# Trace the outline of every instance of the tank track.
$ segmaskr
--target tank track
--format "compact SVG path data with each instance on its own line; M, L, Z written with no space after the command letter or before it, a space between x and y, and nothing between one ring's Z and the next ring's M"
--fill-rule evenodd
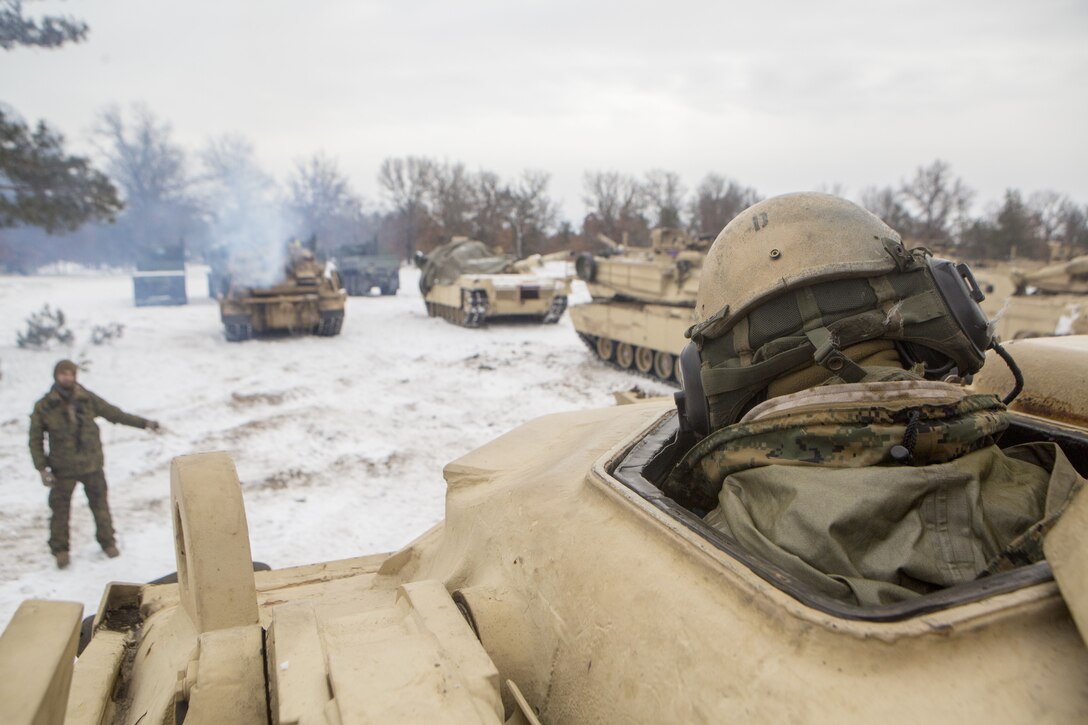
M677 378L678 362L678 356L662 351L652 351L656 354L669 355L672 359L672 367L668 376L663 378L658 372L658 366L654 366L647 372L640 371L633 360L631 366L623 366L617 362L615 346L617 342L613 341L613 350L608 358L602 357L598 349L598 337L577 331L579 337L596 359L618 370L634 374L646 378L678 387L679 383Z
M489 305L486 291L477 289L462 290L462 304L460 308L430 302L426 303L429 316L437 316L459 326L470 328L478 328L486 321Z
M546 324L553 324L558 322L567 307L568 301L566 295L558 295L553 298L548 310L542 318L542 322Z
M342 327L344 316L343 311L323 315L314 332L317 336L335 336L339 334Z

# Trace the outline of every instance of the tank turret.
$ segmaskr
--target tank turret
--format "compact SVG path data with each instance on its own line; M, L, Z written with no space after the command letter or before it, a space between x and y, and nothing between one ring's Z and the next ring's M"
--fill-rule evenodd
M660 228L651 231L651 247L623 247L611 242L601 254L583 253L576 260L577 277L585 282L594 301L572 308L571 317L579 336L600 359L623 369L630 369L666 381L675 381L675 362L685 343L684 332L691 325L702 265L711 240L692 237L680 229Z

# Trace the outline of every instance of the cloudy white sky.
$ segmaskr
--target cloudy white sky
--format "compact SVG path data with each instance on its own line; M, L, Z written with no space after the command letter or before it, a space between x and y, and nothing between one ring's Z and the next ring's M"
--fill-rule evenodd
M53 51L26 49L0 52L0 98L28 119L46 118L83 149L96 114L109 104L142 101L157 115L170 121L179 141L194 149L211 136L237 131L253 140L263 165L283 178L295 160L321 150L335 157L367 200L378 204L377 167L385 156L427 155L513 176L528 167L552 172L552 190L574 221L582 216L582 173L590 169L640 173L656 167L679 172L690 189L709 171L728 175L766 195L839 185L854 199L866 185L897 183L920 165L942 157L985 203L998 200L1006 188L1059 190L1088 203L1088 3L1083 0L831 0L693 1L492 0L438 1L297 0L149 2L145 0L25 1L26 13L61 12L83 18L92 28L87 42Z

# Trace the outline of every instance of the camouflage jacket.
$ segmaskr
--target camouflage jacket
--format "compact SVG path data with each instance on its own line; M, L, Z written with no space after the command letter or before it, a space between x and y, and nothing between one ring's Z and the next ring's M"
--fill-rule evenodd
M68 478L101 470L104 462L99 430L95 417L101 417L111 422L141 428L146 427L148 421L144 418L126 413L77 384L69 402L65 401L55 387L35 404L31 417L29 437L29 447L35 468L39 470L49 467L58 478ZM48 436L48 454L43 444Z
M674 469L664 487L667 494L709 512L704 520L743 547L818 592L865 606L898 601L1042 558L1041 539L1084 482L1057 446L1050 443L1027 444L1002 450L993 441L1008 425L1004 407L994 396L972 394L956 386L919 380L823 386L766 401L736 424L720 429L696 445ZM906 459L892 455L897 445L910 452Z

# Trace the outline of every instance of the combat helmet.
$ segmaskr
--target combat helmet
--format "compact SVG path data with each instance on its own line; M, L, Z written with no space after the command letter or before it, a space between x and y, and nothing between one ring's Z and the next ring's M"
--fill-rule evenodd
M905 367L918 366L926 377L934 380L954 370L962 376L981 369L985 352L994 343L993 328L977 304L984 298L967 266L936 258L923 248L907 250L899 234L871 213L846 200L822 193L793 193L761 201L739 214L719 233L706 258L696 306L696 323L686 332L691 341L679 359L683 392L677 396L682 418L698 436L738 421L745 411L764 398L769 382L789 373L817 364L842 382L860 382L868 373L843 353L846 348L873 340L892 340Z

